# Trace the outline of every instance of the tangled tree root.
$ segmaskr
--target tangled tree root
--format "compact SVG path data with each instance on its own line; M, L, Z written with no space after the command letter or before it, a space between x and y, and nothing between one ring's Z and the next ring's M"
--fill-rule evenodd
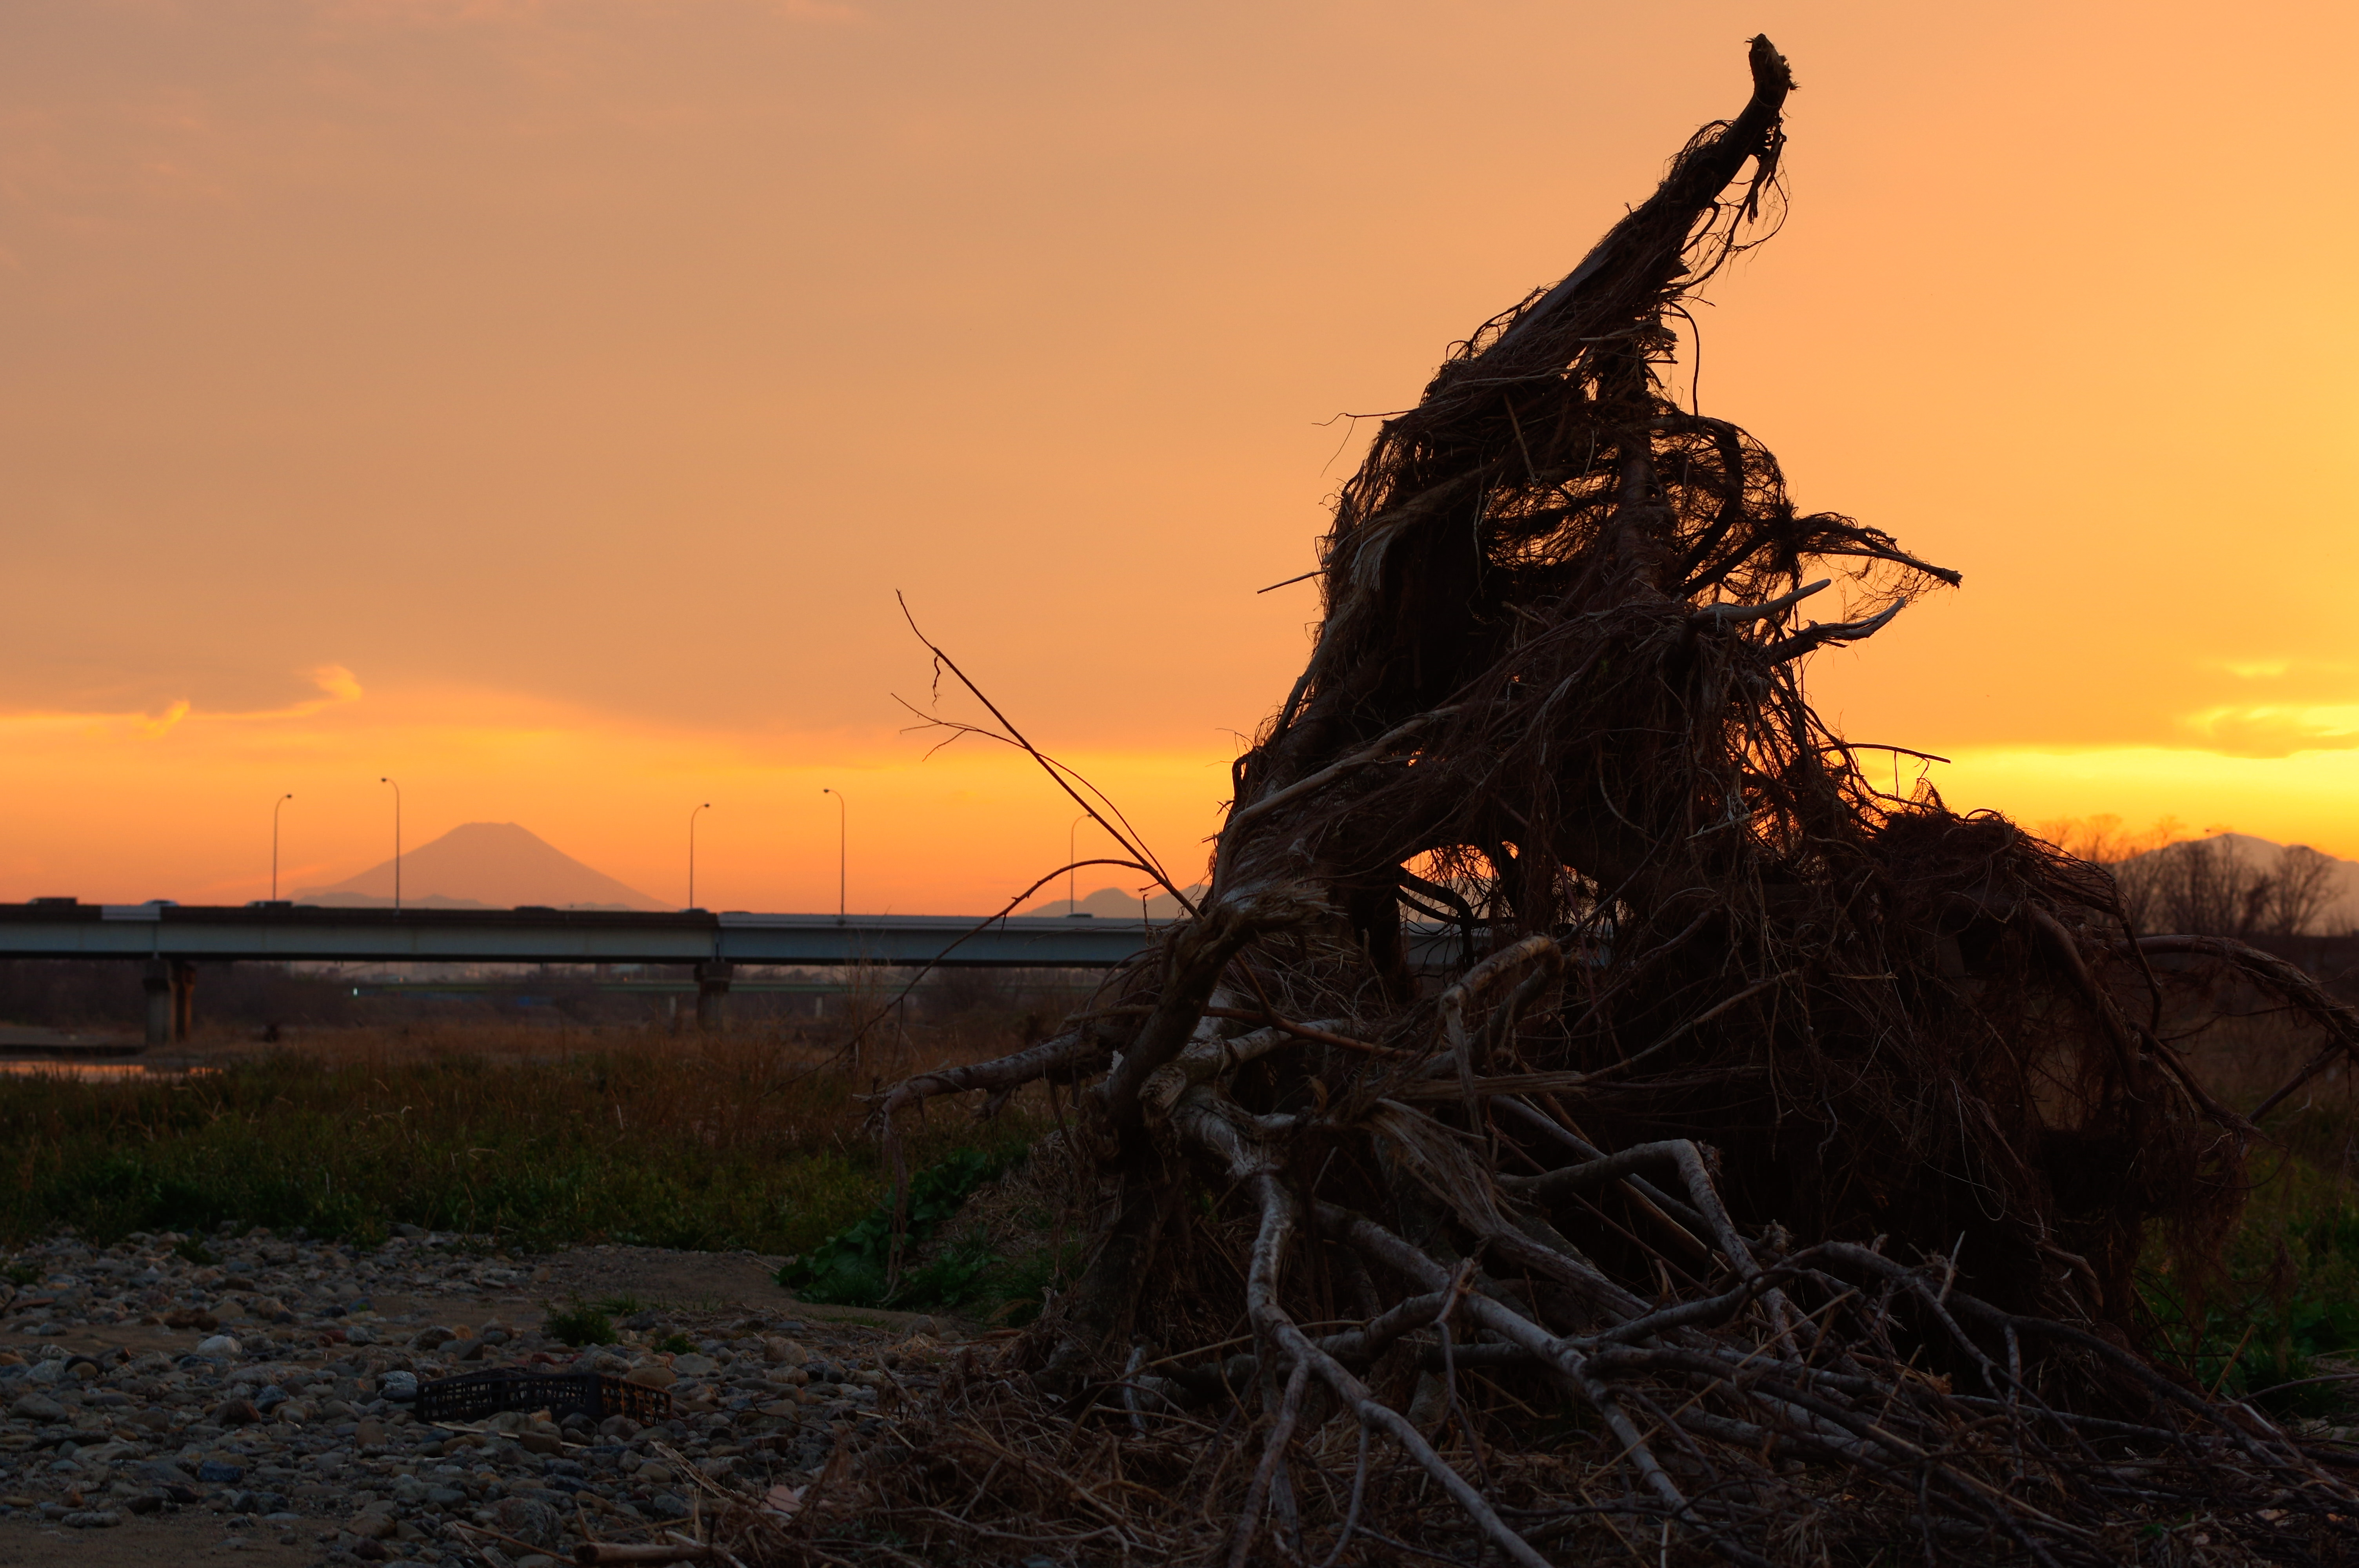
M2127 930L2110 879L1995 818L1886 794L1806 702L1797 671L1814 648L1872 636L1916 594L1958 579L1845 516L1796 512L1772 456L1736 427L1669 402L1655 371L1675 343L1664 320L1775 212L1787 62L1756 38L1750 102L1690 141L1661 182L1567 277L1479 329L1374 444L1324 543L1325 621L1309 666L1244 759L1202 904L1050 1042L1002 1062L911 1079L886 1098L883 1119L938 1095L1076 1084L1073 1151L1100 1184L1089 1266L1038 1325L864 1447L833 1509L808 1509L775 1551L808 1560L1359 1563L1719 1559L1758 1563L2338 1561L2352 1556L2359 1504L2342 1445L2304 1441L2147 1357L2132 1267L2155 1235L2199 1278L2236 1216L2249 1124L2212 1101L2156 1035L2163 982L2192 962L2236 963L2351 1045L2352 1015L2250 950L2180 941L2158 967ZM1841 611L1797 627L1799 607L1841 578Z

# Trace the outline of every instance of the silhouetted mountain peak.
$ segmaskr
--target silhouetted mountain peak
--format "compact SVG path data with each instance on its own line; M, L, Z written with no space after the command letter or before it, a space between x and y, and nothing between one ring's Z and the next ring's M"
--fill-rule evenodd
M510 908L525 904L654 911L674 907L643 893L567 855L516 823L465 823L401 856L401 896L405 906ZM391 859L332 886L296 891L295 902L343 906L389 906L394 892L394 863Z

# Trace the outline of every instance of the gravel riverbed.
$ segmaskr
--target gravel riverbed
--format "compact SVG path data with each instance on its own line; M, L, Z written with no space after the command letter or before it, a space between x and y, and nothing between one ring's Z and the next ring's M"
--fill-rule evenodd
M65 1238L6 1258L13 1280L0 1297L0 1541L12 1524L60 1538L181 1517L214 1549L326 1563L498 1563L548 1568L587 1537L633 1541L685 1518L714 1487L760 1498L809 1483L842 1438L934 1382L933 1368L958 1333L935 1320L801 1306L769 1281L777 1260L614 1247L513 1260L467 1238L411 1231L372 1249L255 1231L240 1238L140 1235L104 1248ZM474 1422L429 1423L415 1413L419 1382L502 1367L614 1375L669 1396L669 1413L645 1425L623 1416L503 1414ZM542 1332L548 1309L625 1298L606 1344L571 1347Z

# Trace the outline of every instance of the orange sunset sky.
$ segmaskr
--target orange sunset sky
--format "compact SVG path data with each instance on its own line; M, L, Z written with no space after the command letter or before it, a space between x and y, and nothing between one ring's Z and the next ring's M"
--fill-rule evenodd
M1931 776L1953 806L2219 825L2359 857L2358 366L2349 76L2359 17L2351 5L959 4L918 0L38 0L0 8L0 893L238 903L267 892L271 801L287 790L282 889L341 880L390 852L389 773L402 781L411 845L470 820L510 820L659 898L683 898L686 818L700 800L698 902L721 909L832 907L839 787L849 800L852 905L902 913L988 908L1063 860L1071 809L1025 766L966 743L928 760L893 695L927 701L929 662L895 610L894 590L1041 743L1096 777L1182 873L1201 864L1235 749L1299 669L1316 589L1254 589L1309 569L1325 504L1373 428L1334 418L1410 403L1449 341L1573 263L1696 125L1744 102L1743 39L1764 29L1795 61L1787 231L1711 287L1699 398L1778 451L1799 504L1851 512L1966 577L1859 648L1818 658L1810 690L1853 736L1948 754Z

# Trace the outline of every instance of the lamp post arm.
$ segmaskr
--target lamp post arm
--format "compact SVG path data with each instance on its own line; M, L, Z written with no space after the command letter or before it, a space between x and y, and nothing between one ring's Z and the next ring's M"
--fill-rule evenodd
M270 899L273 903L277 903L279 860L279 833L280 813L286 801L295 798L289 791L274 802L272 840Z
M402 793L398 783L387 777L381 777L380 783L393 787L396 801L393 871L394 908L397 913L401 907L401 872L402 845L401 833Z
M848 812L843 793L832 787L823 787L822 794L832 795L839 804L839 924L845 922L848 904Z
M696 907L694 893L695 866L695 830L697 818L702 810L711 809L711 803L703 803L692 809L689 822L688 905L691 910Z

